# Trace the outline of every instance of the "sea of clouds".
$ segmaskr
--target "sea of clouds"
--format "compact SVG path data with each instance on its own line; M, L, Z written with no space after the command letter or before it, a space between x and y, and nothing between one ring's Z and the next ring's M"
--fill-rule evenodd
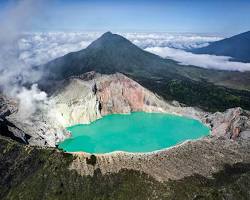
M250 71L250 64L230 61L230 57L210 55L199 55L186 51L190 49L207 46L209 43L223 39L223 37L215 35L207 34L181 33L148 33L136 32L126 33L118 32L117 34L122 35L141 48L150 52L166 58L172 59L183 65L192 65L205 68L238 71ZM23 62L29 65L39 65L71 52L78 51L87 47L92 42L103 34L103 32L52 32L40 33L24 33L18 40L17 50L19 53L19 59Z
M27 33L23 34L20 38L18 42L18 46L19 56L20 60L32 65L37 65L45 63L60 56L62 56L70 52L78 51L88 46L92 42L103 34L102 32L48 32L46 33ZM125 37L135 44L143 49L158 47L167 47L175 49L179 49L183 50L200 47L207 46L211 42L216 41L222 39L221 37L205 35L190 34L164 33L123 33L120 32L116 33Z

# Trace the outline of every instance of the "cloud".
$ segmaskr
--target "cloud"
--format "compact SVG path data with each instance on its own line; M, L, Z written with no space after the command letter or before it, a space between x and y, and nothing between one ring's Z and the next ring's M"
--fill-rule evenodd
M166 47L182 49L188 49L207 46L210 42L217 41L223 39L222 37L210 35L202 35L187 33L122 33L120 34L124 36L137 45L144 49L150 47Z
M188 49L206 46L211 42L223 39L221 36L202 34L180 33L121 33L117 33L122 35L138 46L159 55L173 59L185 65L193 65L206 68L229 70L249 71L249 64L237 62L231 62L228 57L207 55L197 55L184 51ZM17 47L19 60L24 63L33 66L42 64L71 52L78 51L87 47L94 40L101 36L102 32L49 32L45 33L25 33L19 38Z
M2 15L2 19L0 23L0 71L1 75L0 80L0 86L7 86L14 85L19 82L21 82L25 79L27 74L29 74L29 79L33 79L33 74L31 77L30 69L27 65L18 58L19 52L16 44L20 37L20 33L29 26L30 20L30 16L34 15L34 10L36 2L31 0L24 0L22 1L17 1L16 4L10 5L6 9Z
M153 47L145 49L150 52L158 55L165 58L169 58L178 61L180 64L185 65L192 65L205 68L212 69L228 70L233 71L239 71L243 72L246 71L250 71L250 63L245 63L229 61L230 57L223 56L219 56L203 54L199 55L184 51L184 50L170 48L168 47Z
M37 65L45 63L51 60L64 55L70 52L78 51L87 47L90 43L96 39L101 36L102 32L49 32L45 33L29 33L23 34L22 38L19 39L18 43L19 57L22 61L31 65ZM161 46L162 47L171 47L183 49L190 49L190 48L206 46L209 42L214 41L221 39L221 37L213 36L202 35L192 34L181 34L159 33L118 33L129 39L132 42L142 48Z
M99 37L102 33L88 32L50 32L46 33L29 33L23 34L22 38L18 42L19 55L19 59L26 63L30 65L37 65L45 63L56 58L64 55L70 52L78 51L85 48L93 41Z

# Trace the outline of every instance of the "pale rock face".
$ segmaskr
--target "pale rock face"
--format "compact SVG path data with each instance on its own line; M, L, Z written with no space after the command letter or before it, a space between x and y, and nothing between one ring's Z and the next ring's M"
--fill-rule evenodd
M96 94L101 106L101 114L104 115L112 113L128 113L137 111L154 112L163 112L174 107L169 105L154 94L148 90L147 90L134 81L121 74L115 74L108 76L104 76L96 81L96 90L97 88Z
M85 124L97 119L101 117L100 113L98 109L98 104L97 99L95 95L92 91L92 85L87 82L75 79L69 80L68 85L50 98L52 103L51 109L49 113L51 119L55 119L57 123L61 125L62 127L66 127L71 126L75 124Z
M241 138L246 140L250 140L250 130L249 129L245 131L242 131L240 134L240 136Z
M234 109L229 109L225 112L223 113L217 112L213 114L210 115L207 119L212 127L212 135L216 136L229 138L231 139L235 139L240 136L244 138L249 138L250 136L250 112L244 110L240 108L232 108Z
M250 128L249 119L250 113L239 108L230 109L224 113L217 112L213 114L191 107L184 107L176 102L171 103L165 101L155 94L144 88L138 83L119 73L108 75L102 75L94 72L90 72L79 76L71 78L61 83L60 87L49 97L48 103L35 113L30 120L22 121L18 118L18 111L12 113L6 118L22 131L31 136L28 142L32 145L49 146L54 146L59 142L70 136L70 133L66 131L66 127L78 124L86 124L100 118L105 115L113 113L128 113L137 111L152 112L161 112L185 116L199 120L211 127L212 135L235 139L242 136L249 139L249 132Z

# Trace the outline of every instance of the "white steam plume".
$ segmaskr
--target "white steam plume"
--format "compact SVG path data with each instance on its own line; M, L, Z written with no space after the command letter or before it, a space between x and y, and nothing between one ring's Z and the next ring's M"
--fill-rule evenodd
M31 66L19 59L19 55L17 49L17 43L23 31L30 27L32 23L31 19L34 19L35 15L41 7L40 8L42 0L20 0L18 1L13 1L6 7L4 11L1 15L0 28L0 88L3 93L8 96L19 100L19 106L18 111L19 115L24 117L28 119L35 111L42 102L46 101L47 95L43 92L38 89L37 85L33 85L29 90L22 85L25 83L33 83L39 79L42 72L34 71Z
M23 86L17 95L18 100L19 98L19 106L18 117L22 119L27 119L35 113L38 108L42 107L45 102L46 104L47 94L44 92L39 90L36 83L31 86L31 89L28 89L24 87Z

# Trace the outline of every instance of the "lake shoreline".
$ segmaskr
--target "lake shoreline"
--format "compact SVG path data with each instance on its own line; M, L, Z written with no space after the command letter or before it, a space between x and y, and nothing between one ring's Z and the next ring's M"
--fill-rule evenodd
M134 153L146 153L163 149L174 146L187 140L191 140L200 138L209 135L210 129L199 121L194 119L171 114L157 113L134 112L129 115L117 114L107 115L102 118L91 123L92 124L83 125L77 124L66 129L70 131L72 136L60 143L58 147L68 152L84 151L84 152L101 154L104 153L108 153L116 151L122 151Z

